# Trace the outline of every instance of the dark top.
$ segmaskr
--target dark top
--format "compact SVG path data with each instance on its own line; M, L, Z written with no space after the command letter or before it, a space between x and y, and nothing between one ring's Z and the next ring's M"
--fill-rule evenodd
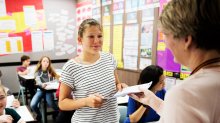
M137 122L139 123L143 123L148 122L157 121L161 118L160 117L153 109L148 106L149 110L148 108L148 112L145 117L144 113L143 115L139 121ZM130 120L129 115L130 115L136 111L137 109L137 101L133 100L135 99L129 98L128 105L127 113L127 117L125 121L123 122L126 123L130 123ZM157 92L156 95L158 97L163 100L164 100L165 94L166 92L163 88L162 90Z
M11 115L13 119L13 123L17 123L21 118L19 114L13 109L9 108L5 108L5 114L10 115Z

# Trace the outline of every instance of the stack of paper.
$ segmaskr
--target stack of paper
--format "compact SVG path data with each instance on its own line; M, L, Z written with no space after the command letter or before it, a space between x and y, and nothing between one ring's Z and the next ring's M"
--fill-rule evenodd
M114 96L115 97L125 96L125 95L133 93L139 93L140 92L139 87L142 88L147 89L151 86L152 82L150 82L150 83L138 85L127 87L125 88L121 91L117 92Z

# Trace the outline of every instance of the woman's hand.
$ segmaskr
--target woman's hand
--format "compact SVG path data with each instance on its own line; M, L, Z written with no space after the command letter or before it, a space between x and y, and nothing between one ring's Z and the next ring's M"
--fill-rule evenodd
M102 106L104 99L103 101L104 97L99 94L94 94L92 95L88 95L90 96L86 98L86 100L85 105L89 107L96 108L98 108Z
M0 123L12 123L13 121L13 119L11 115L1 115L0 118Z
M116 86L117 91L122 91L122 89L128 87L128 85L124 83L117 83Z
M12 103L12 105L14 108L18 108L20 106L20 102L16 99L14 99Z
M140 88L139 86L139 88L141 92L136 94L129 94L130 97L137 101L146 105L148 105L152 108L160 115L161 111L163 107L163 100L162 100L155 95L152 91L144 89L145 88Z
M44 88L48 85L46 83L42 83L41 87Z

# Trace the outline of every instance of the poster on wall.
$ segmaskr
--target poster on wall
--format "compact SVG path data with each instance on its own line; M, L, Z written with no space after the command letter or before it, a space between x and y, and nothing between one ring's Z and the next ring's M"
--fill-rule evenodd
M153 21L146 21L148 22L143 22L141 26L141 39L140 52L140 56L142 57L151 58L152 56L152 52L153 36Z
M36 37L31 38L31 33L36 31L45 30L46 28L46 21L44 13L43 5L42 0L32 0L27 2L26 0L13 1L11 0L0 0L0 32L8 33L8 40L6 41L1 40L1 46L1 50L2 52L0 54L4 53L8 54L19 53L30 52L34 52L39 50L42 51L41 48L35 48L36 45L40 43L41 42L35 43L38 41L35 39L41 39ZM6 13L7 14L2 14L2 13Z
M83 20L87 19L92 17L92 3L90 2L81 2L77 4L76 7L76 25L79 26Z
M122 27L124 26L120 25L114 25L113 28L113 42L114 40L113 45L113 54L115 58L117 61L118 68L123 68L122 53L122 45L123 43L122 38L123 40L122 35L123 29Z
M138 58L138 31L139 33L138 28L138 24L130 24L125 26L124 39L123 56L124 64L124 68L127 69L137 70Z
M181 66L179 65L181 64L179 64L174 61L174 57L169 49L166 48L165 41L163 33L159 32L158 34L158 38L157 55L157 64L163 68L164 68L164 72L165 71L167 76L171 76L175 75L172 73L176 72L174 73L180 73ZM160 12L161 14L162 10L166 4L167 2L167 0L160 0Z
M21 53L23 52L23 44L22 37L9 37L5 38L0 38L0 47L1 45L0 50L0 55L4 54L8 54Z

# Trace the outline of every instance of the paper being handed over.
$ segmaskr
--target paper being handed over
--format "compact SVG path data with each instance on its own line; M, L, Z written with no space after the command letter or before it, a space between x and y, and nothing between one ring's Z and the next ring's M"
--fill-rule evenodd
M151 86L152 82L148 83L139 85L132 86L124 88L122 91L118 91L113 97L119 97L124 96L131 93L136 93L140 92L139 87L142 88L143 88L147 89Z

